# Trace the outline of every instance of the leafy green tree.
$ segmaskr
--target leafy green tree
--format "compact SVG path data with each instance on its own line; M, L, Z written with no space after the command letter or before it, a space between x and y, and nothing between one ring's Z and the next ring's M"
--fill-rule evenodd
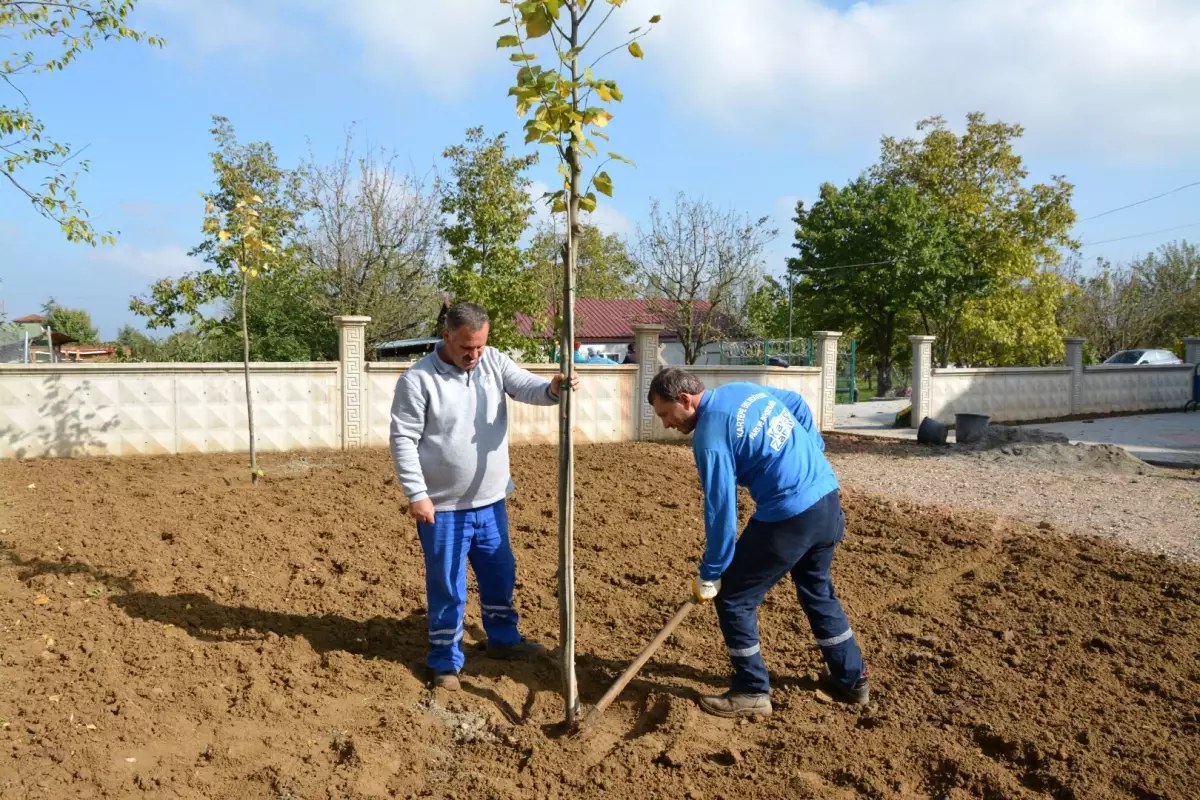
M214 302L236 303L240 327L247 405L252 483L256 483L262 472L257 465L252 391L249 366L251 355L248 314L250 286L258 277L267 275L281 264L295 261L295 240L301 228L300 172L280 168L271 146L266 143L239 144L233 126L224 117L214 117L213 135L218 148L211 154L216 183L216 190L207 195L203 228L205 240L188 254L203 257L210 267L175 281L165 279L154 286L150 300L132 299L131 309L150 318L149 327L174 326L176 317L186 314L201 331L219 329L226 321L205 319L203 307Z
M35 113L21 84L27 75L63 71L100 40L130 40L161 48L166 40L129 28L126 21L137 0L0 0L0 38L28 41L31 48L40 40L52 40L60 44L43 54L34 51L12 52L0 64L0 82L15 95L16 105L0 101L0 174L19 192L26 196L40 214L59 224L68 241L94 245L116 241L111 233L97 233L89 222L87 211L79 202L75 188L76 174L65 171L80 153L69 144L55 140L47 133L45 124ZM20 176L26 169L38 174L43 186L36 188ZM86 171L89 165L87 161L76 161L76 168Z
M526 143L536 142L554 148L564 188L548 194L553 213L565 213L566 240L563 247L563 291L560 357L564 372L570 377L573 371L575 277L582 235L580 213L596 210L596 191L611 197L613 190L612 178L602 168L610 161L628 161L612 151L584 184L582 158L600 155L593 138L609 140L601 130L614 116L602 105L591 105L591 99L606 105L623 100L616 81L597 78L592 71L606 56L623 49L638 60L645 56L639 40L645 36L641 25L630 31L623 43L592 59L589 47L595 37L625 0L500 0L513 8L511 15L498 22L496 27L511 27L513 32L499 37L497 48L514 50L509 59L518 66L515 86L509 88L519 117L531 116L525 124ZM573 409L570 392L561 392L560 425L559 589L562 669L567 722L573 725L578 709L574 663L573 524ZM544 54L546 67L534 63ZM651 26L659 22L657 14L648 20ZM535 52L540 42L544 53Z
M46 325L56 333L64 334L83 344L95 344L99 342L98 332L93 324L89 313L83 309L74 309L60 306L52 296L42 307L42 312L47 318Z
M575 282L576 296L582 298L619 299L636 297L640 289L636 279L637 265L622 238L614 234L604 234L596 226L584 223L580 228ZM550 329L561 335L562 325L563 248L565 244L565 233L560 230L553 219L539 227L534 236L526 256L548 313Z
M891 388L892 365L898 350L907 343L901 338L910 325L912 309L928 302L927 293L950 283L954 277L942 274L956 266L941 257L950 246L949 222L943 210L914 186L895 183L864 174L841 189L827 183L820 188L820 197L810 210L797 203L794 246L800 255L789 260L789 268L797 279L794 289L795 298L815 327L842 331L863 343L863 352L874 360L877 396L885 396Z
M440 271L439 284L456 302L474 302L488 310L491 321L489 343L500 349L524 349L530 345L515 329L516 313L538 313L540 296L534 272L528 268L520 244L534 211L525 172L537 160L536 156L509 157L504 134L487 138L480 126L468 130L465 144L448 148L443 154L449 160L453 184L447 188L441 199L441 209L447 219L438 232L448 248L449 262Z
M1079 246L1069 233L1077 217L1071 206L1073 186L1060 176L1053 176L1050 182L1026 186L1028 173L1013 144L1023 135L1022 127L1001 122L988 123L982 113L971 113L962 136L951 131L940 116L924 120L916 128L925 135L920 140L883 138L881 159L872 174L878 180L915 189L923 199L934 204L946 221L944 238L950 246L940 255L941 269L927 278L914 306L924 331L936 336L935 359L945 367L952 359L973 363L987 357L987 353L972 352L962 340L964 330L1000 332L987 324L987 315L995 312L995 303L979 302L1004 290L1038 281L1040 273L1061 264L1064 249ZM1039 332L1028 331L1027 341L1050 342L1059 331L1045 327L1054 324L1055 315L1038 314ZM1040 294L1010 293L1010 300L1023 300L1025 314L1038 311Z

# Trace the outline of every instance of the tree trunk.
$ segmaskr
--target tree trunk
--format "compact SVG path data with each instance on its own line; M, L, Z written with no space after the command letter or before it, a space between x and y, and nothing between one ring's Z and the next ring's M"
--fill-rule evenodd
M575 670L574 586L573 563L574 476L573 437L574 410L570 381L574 372L575 282L579 227L580 166L578 154L572 144L566 151L570 184L567 206L567 237L563 287L561 366L568 383L560 388L559 498L559 532L558 593L560 624L560 664L563 681L563 696L568 727L576 725L579 708ZM577 46L579 24L577 10L572 6L571 50ZM572 84L578 87L578 57L572 57L571 62ZM572 88L572 110L579 111L578 88Z
M241 318L243 345L243 361L248 420L249 449L252 485L256 485L259 478L256 457L254 413L253 407L250 376L250 357L247 313L248 275L244 273L242 277L241 298Z

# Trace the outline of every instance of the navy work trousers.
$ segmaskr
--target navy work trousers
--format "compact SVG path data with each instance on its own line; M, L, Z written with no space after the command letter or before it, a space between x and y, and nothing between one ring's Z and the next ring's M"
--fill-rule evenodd
M513 594L515 583L515 560L510 546L506 505L503 500L489 506L468 510L436 512L434 524L417 523L425 564L430 649L426 664L434 674L458 673L465 662L460 643L464 634L463 624L467 590L467 566L468 560L475 574L482 610L482 620L489 647L507 647L523 641L518 629L518 614L513 605Z
M851 688L865 675L862 657L846 616L835 593L831 577L831 565L835 549L844 537L845 519L838 491L832 492L796 517L777 522L750 521L738 540L732 562L721 578L722 589L714 602L733 668L732 691L739 693L767 693L770 689L768 671L760 651L757 611L769 590L790 573L800 601L833 678Z

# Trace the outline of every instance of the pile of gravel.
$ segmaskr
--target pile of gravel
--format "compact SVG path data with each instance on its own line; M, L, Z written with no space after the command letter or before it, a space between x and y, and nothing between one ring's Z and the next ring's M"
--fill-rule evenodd
M1119 446L1108 445L1071 444L1066 436L1052 432L1001 425L989 425L983 439L974 443L955 446L958 451L969 457L993 463L1007 462L1040 469L1076 469L1128 475L1144 475L1153 473L1153 468Z

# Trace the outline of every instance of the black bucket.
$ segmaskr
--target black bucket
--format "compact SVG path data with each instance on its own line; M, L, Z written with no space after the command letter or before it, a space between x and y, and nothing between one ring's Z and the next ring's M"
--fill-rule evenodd
M917 441L922 444L937 445L946 445L948 429L946 425L937 421L929 417L925 417L922 421L918 429Z
M969 444L977 442L983 439L990 419L988 415L964 413L955 414L956 444Z

